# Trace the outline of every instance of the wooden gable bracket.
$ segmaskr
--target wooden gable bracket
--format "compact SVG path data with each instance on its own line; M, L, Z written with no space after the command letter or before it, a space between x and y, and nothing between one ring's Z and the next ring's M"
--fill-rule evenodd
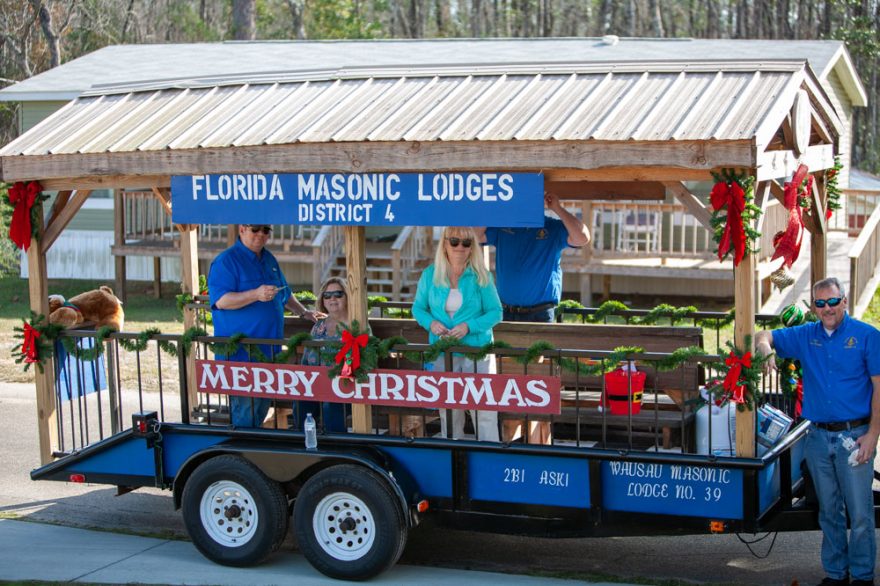
M74 191L63 191L59 193L46 224L46 228L40 241L40 254L46 254L52 245L82 206L86 199L90 196L91 190L76 190Z
M165 214L169 217L171 217L172 213L170 197L170 188L158 187L155 186L151 188L152 192L161 205Z
M700 199L687 189L683 183L679 182L664 182L663 185L675 198L678 201L687 208L690 213L708 230L713 231L711 223L712 213L710 209Z
M834 167L835 145L826 144L809 146L803 156L797 156L793 150L764 151L757 156L757 181L790 178L801 163L806 164L811 171L821 171Z
M810 214L803 215L805 228L813 235L822 234L826 234L827 230L825 214L825 207L822 196L824 192L824 180L814 175L814 180L810 196L811 203Z

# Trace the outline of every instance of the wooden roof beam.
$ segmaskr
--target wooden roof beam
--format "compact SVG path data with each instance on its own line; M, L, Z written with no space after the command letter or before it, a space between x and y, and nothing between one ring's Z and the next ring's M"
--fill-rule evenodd
M649 200L664 200L666 192L664 185L656 181L639 182L633 181L545 181L544 189L546 193L557 195L560 199L573 200L618 199Z
M642 175L633 180L659 180L653 169L680 169L678 180L689 178L682 175L688 171L708 173L713 169L727 167L755 167L754 148L751 140L734 141L655 141L647 142L599 141L529 141L481 142L475 141L445 142L305 143L224 148L63 155L35 155L2 157L3 181L38 179L46 186L50 180L65 179L67 187L75 180L100 176L110 177L114 187L120 187L120 178L138 179L141 187L164 186L151 180L156 176L231 173L329 173L477 171L501 170L511 172L521 172L562 168L588 170L622 168L639 168Z

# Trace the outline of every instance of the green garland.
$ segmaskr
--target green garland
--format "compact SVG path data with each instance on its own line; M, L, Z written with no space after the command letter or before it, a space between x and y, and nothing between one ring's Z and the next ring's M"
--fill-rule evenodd
M750 357L750 366L742 365L740 375L737 382L744 387L743 403L737 403L737 408L741 411L746 409L754 411L758 405L762 394L761 382L764 365L770 357L742 350L737 347L729 340L726 344L729 350L729 356L724 362L718 363L718 378L707 384L707 392L710 397L720 399L725 402L733 399L730 392L724 386L724 381L733 366L726 362L731 359L730 354L741 360ZM746 347L751 347L751 336L746 336L745 341Z
M841 208L840 198L842 193L839 184L840 171L844 168L839 156L835 156L834 161L834 166L830 169L826 170L826 188L827 204L826 208L830 213Z
M745 235L745 256L759 252L754 243L760 238L761 234L753 226L762 213L761 209L754 204L754 186L755 178L746 172L738 173L733 169L724 168L719 173L711 172L716 183L722 182L727 183L738 182L744 193L745 206L742 215L742 222ZM727 221L728 210L723 208L712 212L711 224L713 231L713 238L716 245L716 249L721 240ZM731 254L734 246L731 246Z
M35 198L33 205L30 209L31 235L33 239L39 239L39 232L42 225L43 219L41 214L42 210L42 203L49 199L50 195L44 192L40 192ZM8 190L11 184L5 183L0 183L0 196L4 205L0 205L0 211L3 215L3 225L7 227L11 225L12 216L14 212L14 207L9 204L8 194Z
M44 372L43 362L54 355L54 341L64 328L60 325L49 323L45 315L36 313L32 309L29 320L21 320L40 334L35 340L37 359L36 365L40 372ZM15 326L13 337L22 340L11 349L16 364L24 364L23 370L27 371L32 363L25 361L26 357L24 353L24 327Z
M669 319L672 326L686 319L689 314L697 312L697 308L693 306L676 307L669 304L660 304L643 316L629 318L628 323L635 325L653 325L663 320ZM626 305L619 301L611 300L604 302L593 314L584 316L586 323L602 323L606 317L630 310ZM557 310L572 309L587 309L582 304L573 300L564 300L557 306ZM731 322L734 314L730 313Z

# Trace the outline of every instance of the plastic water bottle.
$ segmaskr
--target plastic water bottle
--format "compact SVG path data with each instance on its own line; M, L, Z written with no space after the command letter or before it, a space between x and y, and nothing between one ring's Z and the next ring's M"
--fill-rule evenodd
M841 440L841 444L846 450L850 451L850 454L848 460L849 465L854 467L858 465L857 456L858 458L858 446L854 440L848 436L844 436Z
M307 450L317 450L317 442L316 423L311 413L309 411L304 422L305 446Z

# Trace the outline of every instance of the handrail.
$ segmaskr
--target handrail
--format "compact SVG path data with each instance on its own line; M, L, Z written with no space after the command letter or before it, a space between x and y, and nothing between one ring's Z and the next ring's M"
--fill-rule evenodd
M877 272L878 262L880 262L880 229L880 207L876 207L872 213L853 246L848 254L850 261L850 280L849 309L851 314L859 315L862 309L858 307L862 300L862 296L866 291L872 279Z
M318 234L312 241L312 291L319 291L321 284L330 270L331 265L343 242L342 231L336 226L322 226Z
M401 288L401 251L407 243L411 236L414 228L411 226L405 226L397 236L391 247L392 255L392 296L394 300L399 299Z

